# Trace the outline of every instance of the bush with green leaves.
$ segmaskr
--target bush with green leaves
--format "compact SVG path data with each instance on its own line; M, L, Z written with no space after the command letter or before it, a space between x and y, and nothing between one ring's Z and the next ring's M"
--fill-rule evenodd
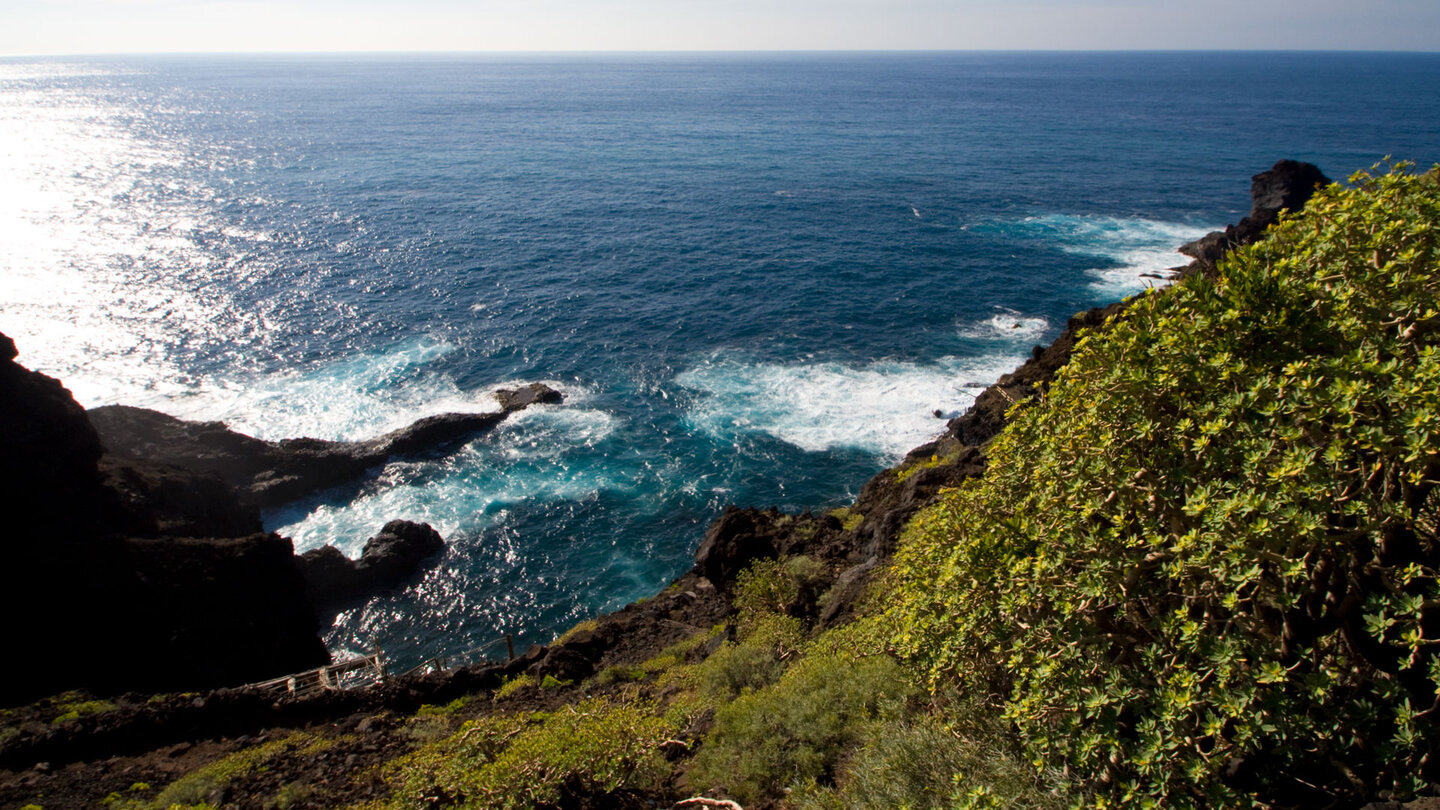
M813 558L804 555L757 560L737 575L733 603L738 616L737 623L743 632L749 621L773 614L788 614L814 602L817 590L824 581L827 573L824 564Z
M547 714L493 716L466 723L458 733L387 765L387 780L393 784L392 796L382 806L400 808L440 806L465 806L495 808L535 808L627 790L656 789L671 772L658 749L690 719L676 714L654 715L654 707L643 702L619 703L593 698Z
M1041 775L1004 745L1009 736L991 719L983 729L959 728L925 712L873 725L856 748L848 753L832 787L808 786L790 798L797 810L868 810L872 808L907 808L911 810L1063 810L1073 804L1068 783L1059 772Z
M1142 297L1107 328L1084 338L1044 399L1015 409L1011 426L988 447L989 470L913 520L896 560L891 623L895 647L939 689L956 688L1001 707L1039 767L1067 767L1107 800L1135 806L1315 806L1420 791L1440 769L1440 538L1440 200L1440 188L1402 168L1319 191L1300 215L1285 218L1264 240L1227 258L1214 278L1199 276Z
M860 658L854 655L816 651L792 665L776 683L762 690L748 691L717 711L715 728L697 754L690 775L691 784L704 789L722 789L746 804L779 795L786 787L828 781L846 752L858 743L870 723L899 716L914 689L894 659L883 654Z

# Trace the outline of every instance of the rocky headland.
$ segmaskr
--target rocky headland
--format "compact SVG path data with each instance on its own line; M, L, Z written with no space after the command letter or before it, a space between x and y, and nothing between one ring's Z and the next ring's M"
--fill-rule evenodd
M387 458L463 442L510 412L443 419L365 443L261 442L213 424L193 424L136 408L104 407L85 415L57 382L16 366L12 347L0 371L6 424L29 426L6 436L5 480L11 515L29 515L25 537L45 538L45 543L11 544L20 564L4 569L21 596L6 606L6 617L36 615L25 603L43 599L44 630L23 636L30 648L59 662L9 694L12 700L79 685L164 691L176 688L177 656L161 648L161 638L182 637L176 622L212 639L228 632L227 646L247 636L222 616L196 615L184 601L233 587L225 613L251 612L241 585L263 575L271 602L252 608L292 643L267 655L268 674L299 669L324 658L315 634L315 617L404 575L438 550L429 527L388 524L355 563L323 550L295 559L286 540L257 533L256 508L350 481ZM625 671L732 617L738 574L756 561L801 554L821 564L785 609L812 627L843 625L894 551L905 523L946 489L985 471L985 444L1004 427L1008 408L1045 390L1081 338L1123 312L1125 302L1074 315L1058 338L986 390L938 436L868 482L852 506L817 515L731 507L709 527L691 568L658 595L587 623L549 645L532 647L510 662L488 662L389 679L372 687L283 700L248 689L220 689L193 695L117 698L108 710L55 723L53 702L12 709L0 751L0 803L18 803L43 793L46 807L81 807L140 782L162 781L297 729L320 729L340 740L321 758L298 758L244 784L205 797L214 804L259 808L288 783L310 785L309 806L336 806L384 796L391 787L375 767L412 749L417 709L466 700L524 676L553 685L508 699L472 701L456 711L473 718L503 711L551 710L625 685L607 673ZM1283 161L1252 179L1253 210L1242 223L1181 248L1196 260L1175 273L1209 273L1224 252L1257 239L1281 209L1298 210L1326 178L1312 165ZM41 583L84 556L108 561L70 574L111 601L118 591L104 582L117 576L160 586L145 604L109 617L103 631L87 630L99 602L63 608ZM142 626L157 638L141 643L128 659L144 659L132 677L96 684L66 675L82 662L68 653L76 633L132 633ZM228 658L195 646L178 657L211 665L215 672L185 668L185 688L248 681L252 670L217 670ZM565 807L665 807L687 789L683 776L662 796L571 795ZM697 747L713 716L665 743L682 762ZM702 660L735 634L732 626L683 655ZM192 587L192 564L212 573L210 585ZM518 402L551 401L552 393L522 393ZM182 540L177 532L229 539Z
M560 394L542 385L499 391L497 412L437 415L366 442L338 442L304 439L267 442L232 431L222 424L186 422L158 412L119 405L83 410L59 381L22 367L14 341L0 335L0 495L9 524L0 591L7 643L13 654L2 701L10 703L79 687L99 692L189 690L238 685L330 662L318 635L317 614L403 582L444 547L430 527L393 521L371 540L361 561L295 556L289 539L263 532L259 510L322 490L356 483L391 459L446 453L482 434L525 406L561 401Z

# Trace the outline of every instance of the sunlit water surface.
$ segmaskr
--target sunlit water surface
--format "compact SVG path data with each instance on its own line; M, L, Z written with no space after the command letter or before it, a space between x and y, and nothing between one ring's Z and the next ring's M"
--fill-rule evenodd
M367 438L431 413L492 408L491 389L542 380L565 391L565 405L528 410L448 458L391 463L360 490L322 494L266 515L301 550L332 543L351 556L389 518L430 521L448 540L445 558L416 584L339 616L326 641L339 653L380 642L402 665L479 646L507 632L526 643L655 591L685 568L708 523L729 503L821 510L847 502L870 475L938 432L980 389L1059 332L1069 314L1140 290L1180 260L1173 248L1246 212L1249 176L1284 156L1314 161L1338 179L1389 154L1430 162L1440 157L1440 60L1432 56L1273 54L875 54L766 56L236 57L0 61L0 330L16 338L26 364L63 379L83 404L127 403L230 424L260 437Z

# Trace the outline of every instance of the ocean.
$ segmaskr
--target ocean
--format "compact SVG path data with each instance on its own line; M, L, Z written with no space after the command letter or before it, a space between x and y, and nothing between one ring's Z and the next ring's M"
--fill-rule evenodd
M1440 55L1341 53L771 53L83 57L0 61L0 330L15 338L24 364L62 379L85 406L125 402L269 437L368 438L434 412L493 409L492 389L540 380L564 391L566 404L528 410L449 457L389 464L360 490L324 494L265 514L266 527L292 538L300 551L331 543L353 557L389 518L429 521L448 541L442 561L416 584L341 614L325 638L337 656L379 643L401 667L514 635L518 644L546 641L572 623L654 593L687 568L708 524L728 503L819 511L848 503L868 478L941 430L984 387L1058 333L1071 313L1144 290L1163 269L1184 263L1174 247L1246 214L1250 176L1287 157L1314 162L1336 180L1390 157L1430 164L1440 159Z

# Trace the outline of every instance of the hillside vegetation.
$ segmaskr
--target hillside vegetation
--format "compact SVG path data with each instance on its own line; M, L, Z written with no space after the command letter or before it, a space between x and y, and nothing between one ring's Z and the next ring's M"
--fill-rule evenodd
M1440 197L1433 179L1399 172L1351 177L1352 187L1331 186L1260 242L1227 258L1215 278L1198 275L1135 302L1120 321L1084 340L1045 398L1023 407L989 448L988 473L953 492L913 521L895 563L886 620L896 651L936 694L950 690L1001 714L1033 766L1066 770L1097 805L1156 806L1319 806L1421 792L1435 779L1440 676L1440 565L1435 488L1440 469Z

